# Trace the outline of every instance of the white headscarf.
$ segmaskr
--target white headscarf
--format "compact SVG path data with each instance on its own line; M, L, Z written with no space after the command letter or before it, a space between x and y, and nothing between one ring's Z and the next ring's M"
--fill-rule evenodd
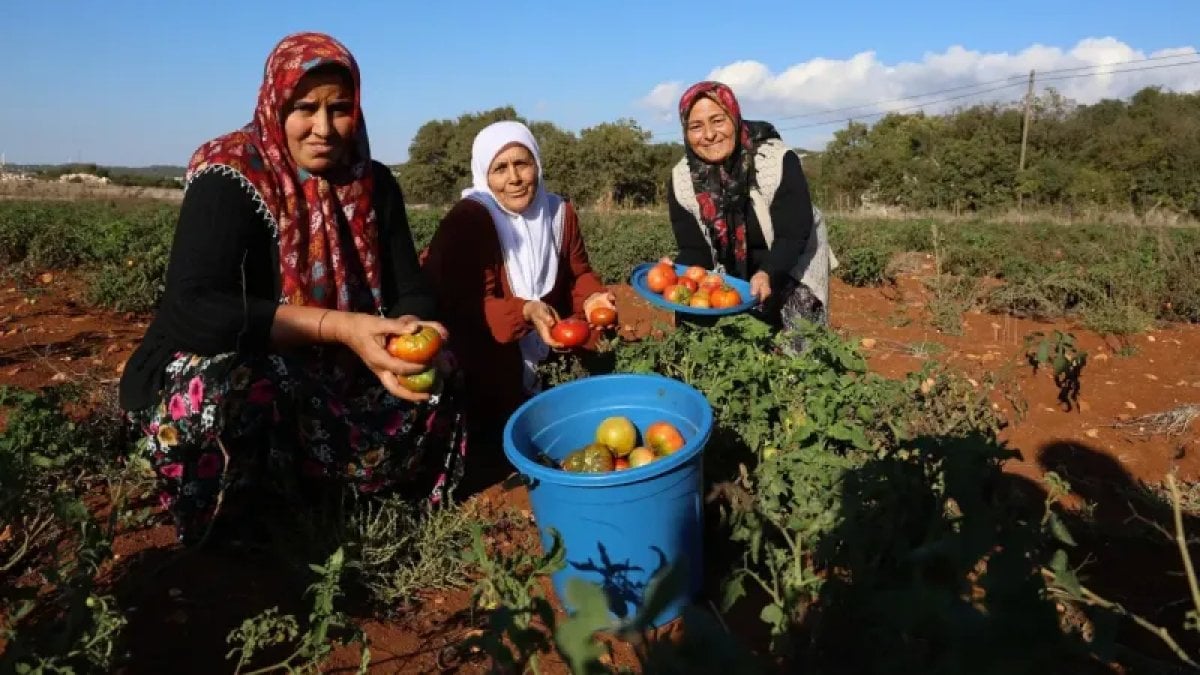
M487 208L497 232L510 286L515 296L527 300L540 300L552 290L556 281L559 261L558 252L565 210L561 198L545 190L539 147L530 130L523 124L513 121L502 121L490 125L479 132L473 141L471 166L473 185L462 193L463 197L477 201ZM529 206L522 213L514 213L504 208L489 187L487 179L490 165L500 151L514 143L526 147L532 154L537 166L537 191ZM532 331L519 342L525 364L524 383L527 390L533 392L537 386L536 365L549 354L549 348L536 331Z

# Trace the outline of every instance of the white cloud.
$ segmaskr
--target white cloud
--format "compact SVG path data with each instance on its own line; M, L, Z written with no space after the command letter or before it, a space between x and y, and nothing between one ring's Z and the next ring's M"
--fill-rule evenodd
M1161 66L1189 60L1185 58L1095 68L1107 64L1180 54L1197 55L1196 47L1182 47L1145 53L1113 37L1083 39L1070 49L1034 44L1017 53L983 53L955 45L940 53L927 53L920 61L889 64L880 61L875 52L865 51L844 60L817 58L793 65L776 74L758 61L739 61L714 68L705 79L722 80L734 89L748 118L774 121L790 143L812 147L824 144L849 116L860 116L866 121L878 119L867 115L888 110L912 110L920 103L927 112L942 112L958 106L983 102L1020 100L1024 93L1025 77L1031 69L1047 73L1036 78L1038 90L1051 86L1068 98L1084 105L1105 98L1124 98L1147 86L1156 84L1173 91L1200 91L1200 65L1146 69L1117 75L1114 71ZM662 138L679 137L669 126L684 85L678 81L658 83L638 103L656 119L652 127L663 132ZM989 92L980 91L1004 85L993 81L1011 78L1012 86ZM920 98L906 98L953 88L957 90ZM824 110L861 106L865 107L816 115ZM1064 78L1084 73L1100 73L1089 77ZM839 120L823 127L810 125ZM1080 69L1052 74L1061 69Z
M654 86L651 91L638 102L640 106L651 110L663 119L673 119L678 101L684 90L682 83L677 81L662 82Z

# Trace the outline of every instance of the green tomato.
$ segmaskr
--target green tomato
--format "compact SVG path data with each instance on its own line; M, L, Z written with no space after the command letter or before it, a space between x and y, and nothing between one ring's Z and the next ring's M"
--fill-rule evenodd
M437 381L437 372L435 368L429 368L413 376L399 376L398 379L401 386L415 393L424 393L433 389Z

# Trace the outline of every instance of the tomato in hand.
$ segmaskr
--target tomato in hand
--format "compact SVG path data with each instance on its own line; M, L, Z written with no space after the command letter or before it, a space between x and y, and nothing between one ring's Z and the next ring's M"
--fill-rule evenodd
M616 323L617 315L614 309L607 307L598 307L593 310L589 316L589 321L594 325L598 327L607 327Z
M437 381L437 370L434 368L429 368L421 372L410 376L397 376L401 386L415 393L426 393L433 389Z
M429 326L422 326L419 331L411 334L394 335L389 338L386 346L387 352L394 357L411 363L426 364L433 360L441 346L442 340L440 333L435 329Z
M647 275L647 285L654 293L661 293L669 286L676 283L677 277L675 270L671 265L664 263L659 263L650 269Z
M580 319L569 318L557 322L551 329L551 338L568 348L578 347L587 341L590 331L588 324Z

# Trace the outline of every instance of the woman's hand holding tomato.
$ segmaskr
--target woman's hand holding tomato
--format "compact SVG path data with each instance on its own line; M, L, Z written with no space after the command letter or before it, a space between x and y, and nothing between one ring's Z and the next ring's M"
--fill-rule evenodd
M583 303L584 314L589 324L599 328L603 328L615 324L616 316L615 294L607 291L593 293Z
M421 333L427 329L437 334L438 346L450 336L440 323L421 320L414 316L404 316L394 319L368 314L345 312L332 312L326 318L323 324L333 338L353 351L376 376L388 391L399 398L415 402L425 401L430 398L428 393L415 391L405 386L402 379L418 375L429 369L428 364L399 358L388 351L388 343L394 336L411 336ZM434 339L427 333L420 341L422 350L427 349L427 343Z
M565 346L555 338L552 333L553 328L560 320L556 311L546 303L539 301L529 301L524 304L523 313L525 320L531 323L544 342L552 348L561 349Z

